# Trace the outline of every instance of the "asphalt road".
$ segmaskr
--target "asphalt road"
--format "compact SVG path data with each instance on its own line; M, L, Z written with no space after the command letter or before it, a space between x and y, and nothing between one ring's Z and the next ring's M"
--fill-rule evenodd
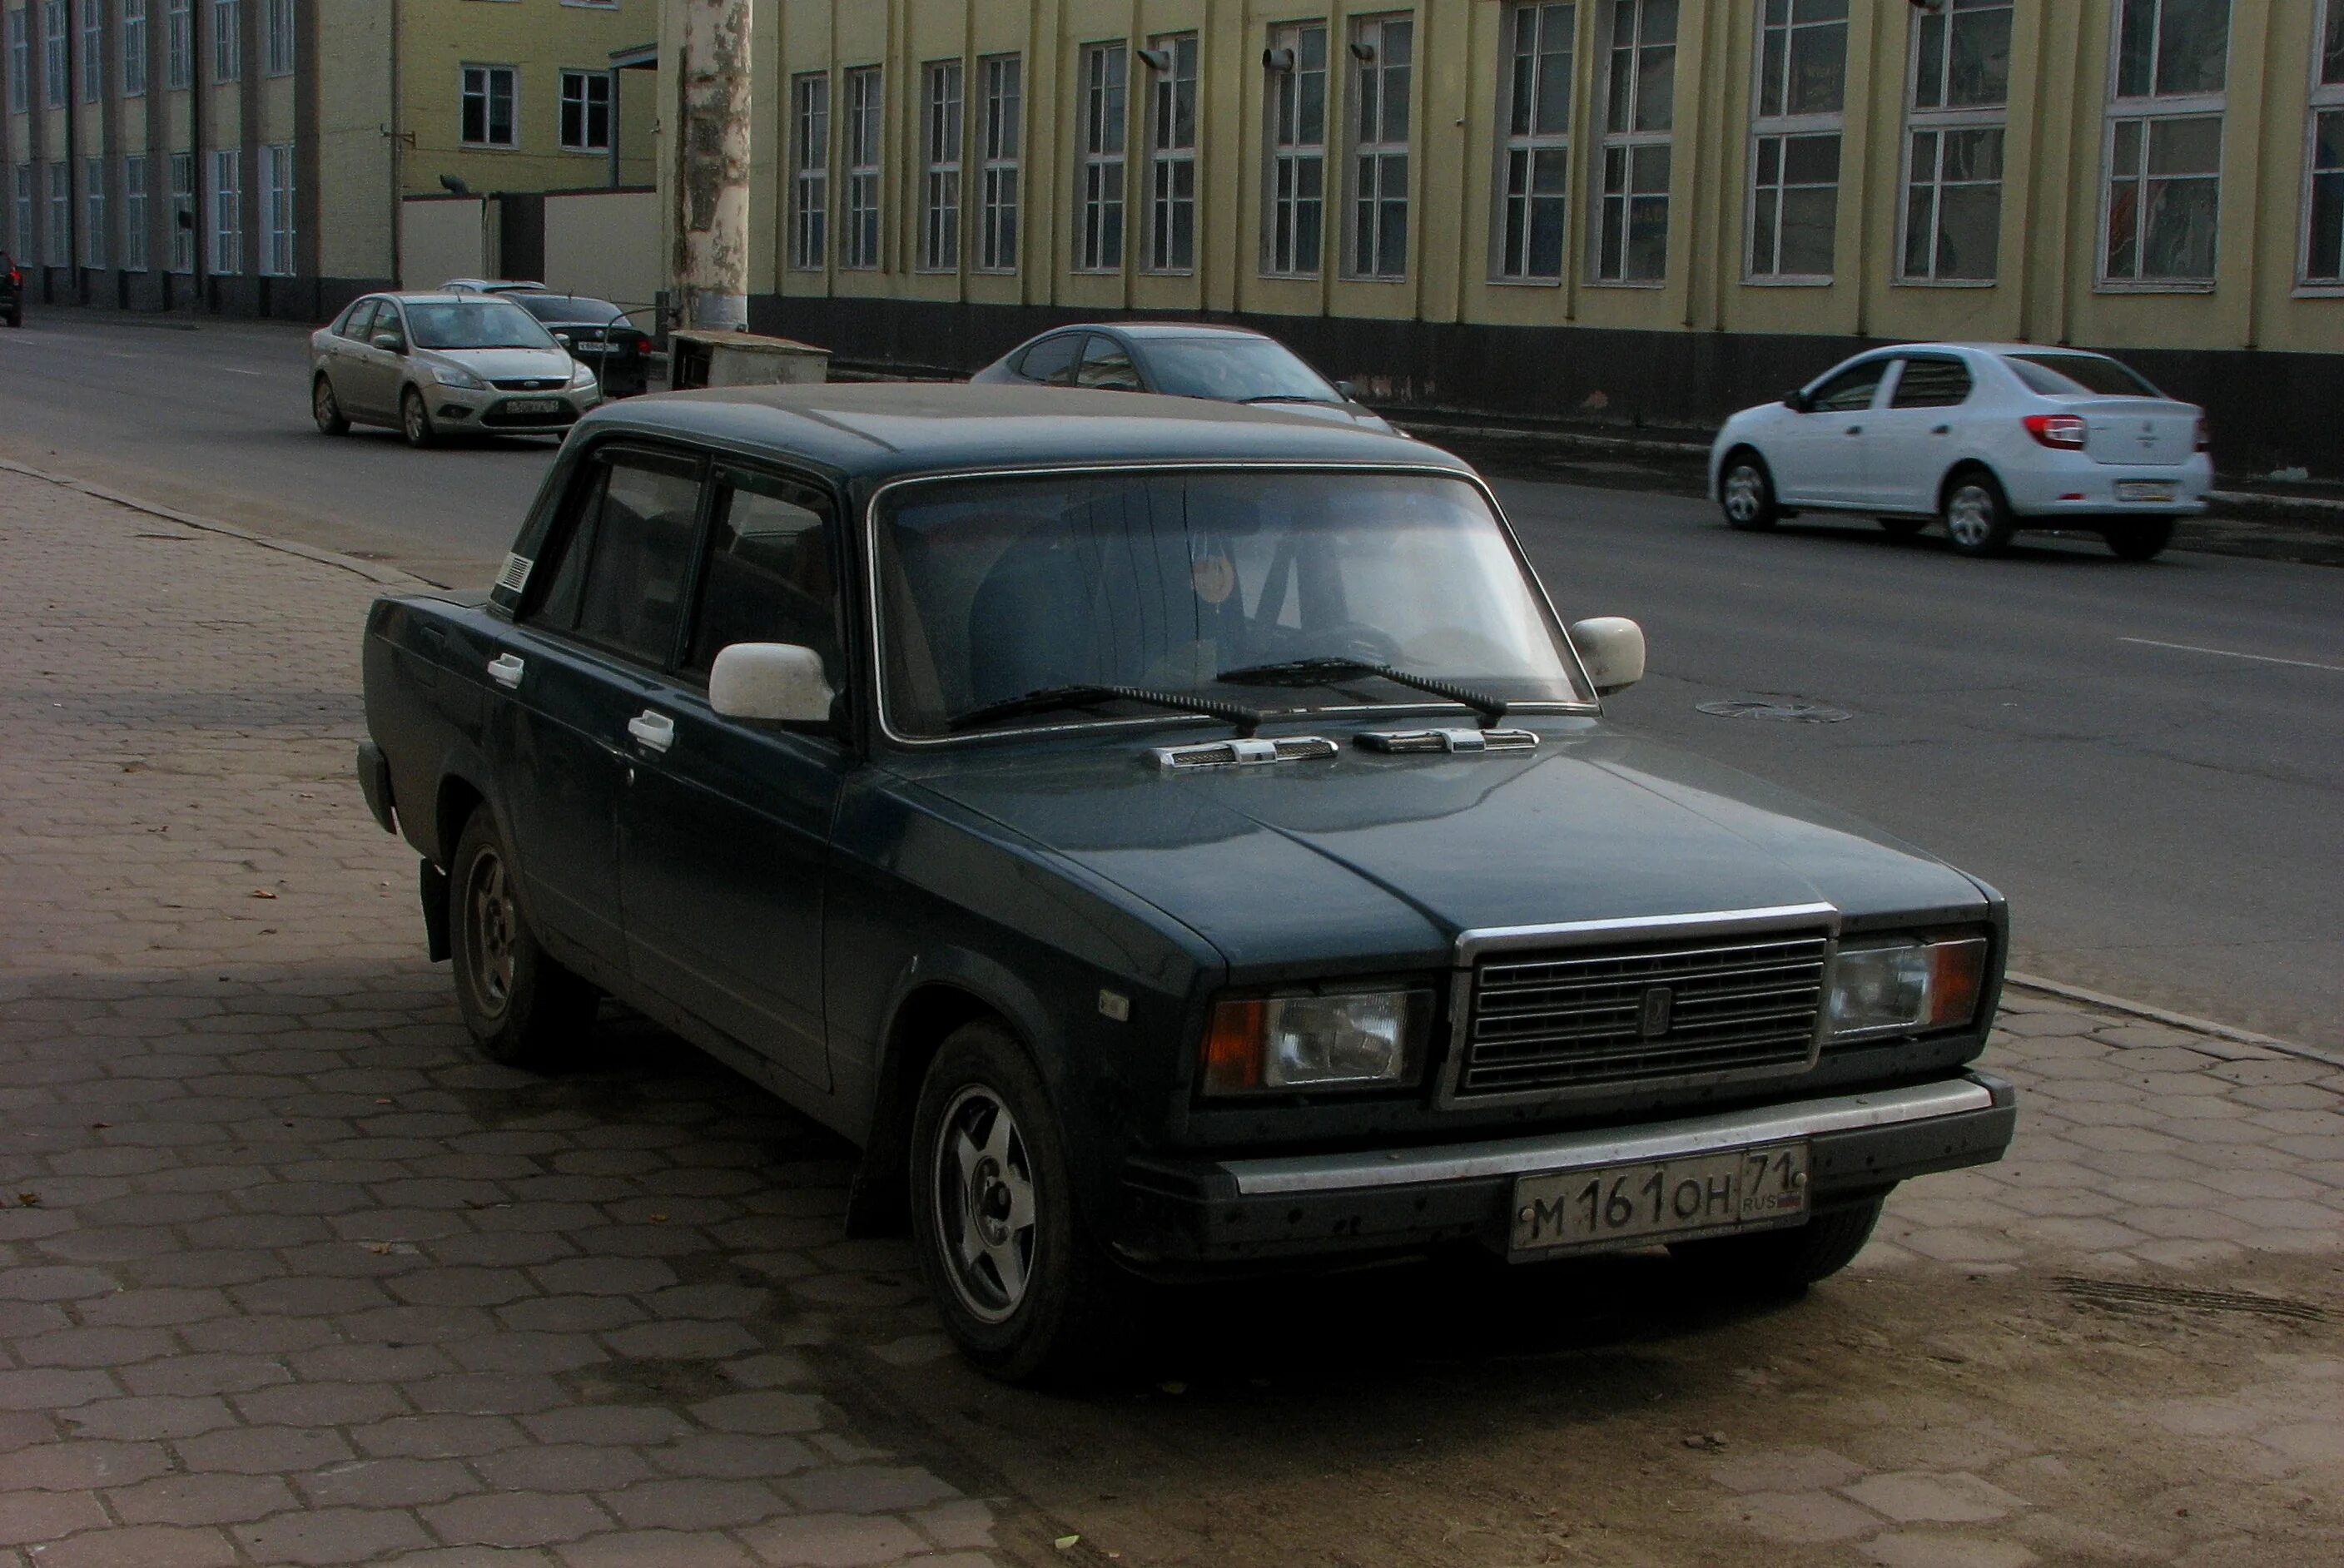
M2344 1047L2344 572L2179 551L2147 567L2118 563L2094 541L2041 541L1998 562L1960 561L1933 541L1897 544L1868 524L1791 525L1771 537L1729 533L1705 504L1662 493L1509 481L1500 491L1565 614L1628 613L1651 636L1651 674L1613 703L1615 718L1857 812L1996 883L2013 901L2016 968L2314 1045ZM26 330L0 334L0 454L198 513L396 564L439 582L478 582L504 551L552 448L518 441L415 453L385 431L328 440L308 423L301 333L273 326L203 323L196 330L35 309ZM1697 705L1739 698L1816 704L1848 715L1832 723L1713 717Z

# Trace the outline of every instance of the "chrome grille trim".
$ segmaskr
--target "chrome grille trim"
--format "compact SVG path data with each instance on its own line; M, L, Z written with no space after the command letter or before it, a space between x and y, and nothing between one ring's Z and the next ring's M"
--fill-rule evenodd
M1840 919L1834 906L1817 904L1681 916L1469 931L1458 937L1450 1048L1440 1084L1440 1104L1503 1104L1786 1076L1809 1069L1818 1058L1826 1024L1824 1007ZM1669 1017L1649 1038L1641 1016L1654 987L1666 987Z

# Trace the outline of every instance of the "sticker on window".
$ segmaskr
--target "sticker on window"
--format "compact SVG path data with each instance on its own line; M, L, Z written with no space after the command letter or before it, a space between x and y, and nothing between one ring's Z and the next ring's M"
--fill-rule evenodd
M496 581L496 588L518 593L523 590L533 564L532 560L509 552Z

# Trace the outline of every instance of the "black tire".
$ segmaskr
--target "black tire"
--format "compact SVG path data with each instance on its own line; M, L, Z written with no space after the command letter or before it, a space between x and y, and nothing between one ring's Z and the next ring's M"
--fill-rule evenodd
M1975 467L1960 470L1947 479L1938 515L1945 526L1951 545L1956 552L1974 557L1993 557L2006 552L2017 530L2003 489L1989 471Z
M2144 562L2153 560L2170 545L2177 526L2172 519L2150 519L2143 521L2111 525L2103 530L2103 536L2109 549L2119 558L2130 561Z
M1065 1137L1040 1076L1018 1043L1002 1027L984 1022L964 1026L946 1039L925 1074L915 1108L910 1146L914 1238L927 1284L948 1332L973 1364L1005 1381L1064 1383L1086 1380L1114 1365L1114 1332L1137 1285L1086 1233L1076 1204Z
M348 434L350 427L349 421L340 408L329 379L321 373L313 381L312 417L321 433L338 437Z
M425 400L420 393L412 386L405 389L400 401L402 435L410 448L422 449L433 445L437 438Z
M542 1070L573 1056L592 1027L597 995L592 986L547 954L529 925L517 897L517 871L486 807L475 811L460 836L450 865L448 917L452 965L460 1012L479 1049L490 1059L502 1065Z
M1929 525L1926 519L1895 516L1884 516L1876 520L1883 530L1891 537L1897 540L1908 540L1920 534Z
M1857 1204L1819 1213L1805 1225L1787 1229L1671 1244L1671 1254L1726 1286L1756 1293L1776 1293L1803 1287L1840 1271L1864 1249L1881 1215L1885 1199L1885 1194Z
M1781 515L1771 475L1763 459L1749 448L1738 448L1729 454L1720 470L1719 495L1727 526L1742 531L1766 531L1774 528Z

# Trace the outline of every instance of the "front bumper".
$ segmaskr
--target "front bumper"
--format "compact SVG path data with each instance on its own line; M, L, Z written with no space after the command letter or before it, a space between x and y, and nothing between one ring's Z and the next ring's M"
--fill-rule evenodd
M562 433L603 400L600 391L591 385L583 389L512 391L497 389L479 390L429 382L419 384L436 422L445 432L470 429L497 434L534 435ZM551 411L517 412L514 405L551 402L560 406Z
M1516 1179L1593 1167L1713 1154L1803 1138L1810 1145L1815 1208L1879 1191L1910 1177L1994 1161L2006 1153L2016 1127L2014 1087L1993 1074L1974 1070L1936 1082L1748 1108L1672 1121L1421 1148L1225 1159L1137 1158L1126 1167L1120 1250L1135 1265L1225 1264L1413 1249L1439 1242L1470 1240L1505 1252Z

